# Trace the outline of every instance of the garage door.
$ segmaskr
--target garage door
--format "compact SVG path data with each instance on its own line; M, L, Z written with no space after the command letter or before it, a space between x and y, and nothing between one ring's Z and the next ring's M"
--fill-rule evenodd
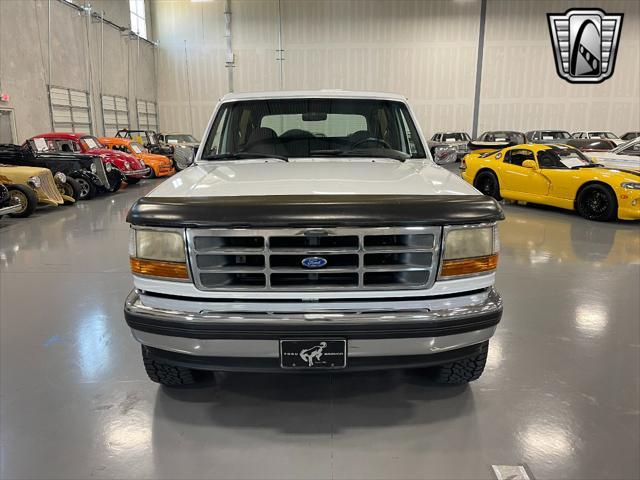
M53 127L54 131L74 132L83 133L93 133L90 115L89 104L89 97L86 91L69 89L60 87L50 87L49 94Z
M114 136L118 130L130 127L128 105L128 98L120 96L102 95L102 107L105 136L110 137Z

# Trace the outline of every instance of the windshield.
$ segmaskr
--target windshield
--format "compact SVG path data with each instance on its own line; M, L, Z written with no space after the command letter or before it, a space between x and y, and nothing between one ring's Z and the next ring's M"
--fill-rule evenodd
M425 153L414 124L404 103L383 100L337 99L275 99L231 102L221 107L206 140L202 158L206 160L221 156L240 155L244 158L250 158L251 153L259 156L274 155L286 158L321 156L370 156L403 159L410 157L425 158Z
M81 140L85 145L88 149L96 149L103 148L103 146L95 137L91 137L87 136L88 137L82 137Z
M539 151L537 155L539 167L542 169L548 168L559 169L564 169L577 168L592 165L592 163L586 156L576 149L568 147L562 147L556 146L549 149Z
M193 136L186 134L181 134L179 135L166 135L166 139L167 143L200 143Z
M136 153L139 154L144 152L144 149L139 143L133 142L130 145L132 150Z
M526 139L524 134L518 132L498 131L493 132L487 132L482 135L481 139L482 141L499 142L506 142L519 144L526 143Z
M465 133L446 133L442 134L442 141L447 142L468 141L469 139L468 135Z
M541 131L540 134L540 138L544 140L566 139L570 139L570 134L568 132L562 131Z
M611 132L589 132L589 138L598 138L615 139L619 139L616 135Z

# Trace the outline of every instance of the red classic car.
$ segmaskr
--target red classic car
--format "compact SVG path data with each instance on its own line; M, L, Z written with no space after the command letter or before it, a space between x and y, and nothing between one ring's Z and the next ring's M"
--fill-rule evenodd
M133 184L139 182L148 172L148 168L135 156L122 152L106 149L99 141L96 137L90 135L74 133L64 133L56 132L37 135L30 139L36 146L44 139L47 151L61 151L85 153L100 156L105 165L110 164L121 172L125 181L129 184ZM42 139L37 143L36 139Z

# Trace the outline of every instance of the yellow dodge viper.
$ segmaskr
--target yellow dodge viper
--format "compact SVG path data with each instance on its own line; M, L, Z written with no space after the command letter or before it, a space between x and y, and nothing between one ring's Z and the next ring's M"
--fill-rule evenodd
M605 221L616 219L631 220L640 219L640 171L611 169L597 164L575 148L563 145L522 144L495 151L471 152L464 157L461 163L462 177L483 193L499 200L502 198L552 206L576 211L587 220Z

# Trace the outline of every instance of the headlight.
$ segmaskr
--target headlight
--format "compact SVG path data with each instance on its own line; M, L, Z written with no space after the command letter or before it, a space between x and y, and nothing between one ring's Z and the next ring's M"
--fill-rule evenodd
M640 183L636 182L625 182L620 185L622 188L629 189L640 190Z
M148 275L158 277L164 277L178 279L189 279L186 260L184 240L181 231L176 231L131 229L129 249L131 269L134 274Z
M93 162L90 167L91 172L95 174L97 173L97 168L95 164Z
M106 172L111 172L113 168L113 165L111 163L107 163L106 162L105 167Z
M440 277L456 277L472 275L492 271L497 267L499 247L497 228L494 224L493 226L479 227L468 226L464 227L451 227L445 228L443 247L443 259Z
M124 162L125 168L126 170L130 170L131 169L130 164L130 163L126 161Z
M37 176L33 176L28 179L28 183L35 188L39 188L41 185L41 179Z
M60 183L66 183L66 175L62 172L57 172L54 176L55 179Z

